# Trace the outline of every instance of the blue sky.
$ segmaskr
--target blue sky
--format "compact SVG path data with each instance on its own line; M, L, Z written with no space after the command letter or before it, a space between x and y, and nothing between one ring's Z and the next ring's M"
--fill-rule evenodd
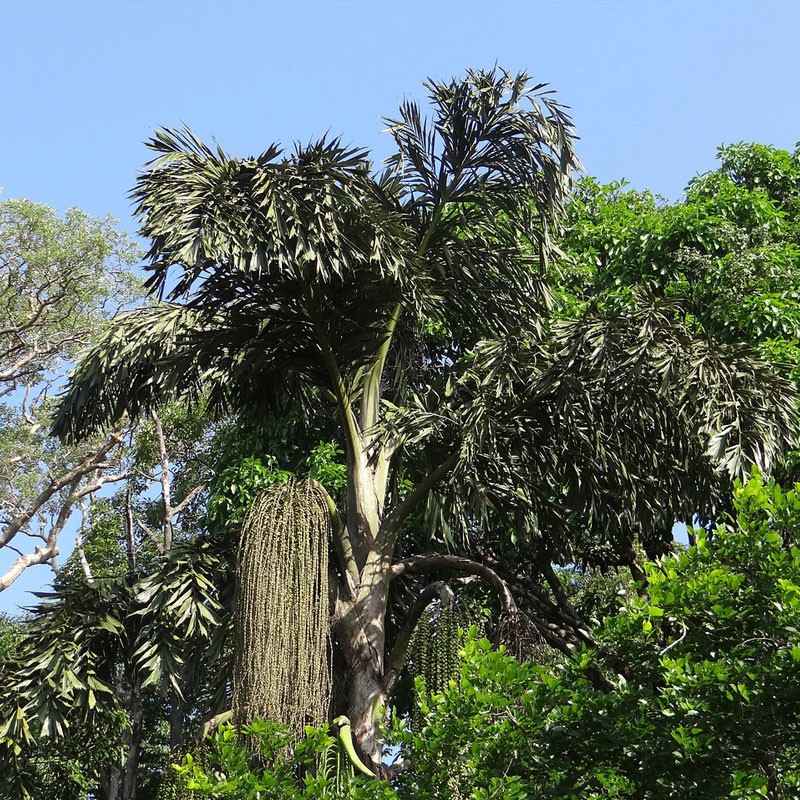
M713 167L718 144L749 139L791 149L800 137L800 107L798 103L800 4L794 0L483 0L408 0L398 2L347 0L272 2L189 0L0 0L0 110L0 184L4 197L28 197L62 210L75 205L97 215L114 214L123 229L135 231L127 194L148 155L142 143L155 127L188 124L197 134L240 156L259 152L275 141L307 140L327 131L384 157L389 146L380 118L393 114L404 95L422 97L425 76L448 78L470 67L502 66L550 83L571 110L581 139L578 150L588 172L604 180L624 178L676 200L690 177ZM45 568L34 568L16 591L0 594L0 609L19 599L21 591L47 579Z
M179 0L0 0L0 51L3 60L0 177L5 196L26 196L62 209L75 204L95 214L112 213L133 231L126 195L148 154L142 144L153 127L185 124L240 156L258 152L272 141L306 140L327 130L385 155L381 116L392 114L405 94L421 96L425 76L450 77L469 67L500 65L550 83L570 106L581 138L579 150L588 171L604 179L625 177L675 199L691 175L712 167L716 145L745 138L791 148L800 136L800 115L795 88L800 72L800 49L796 44L800 6L795 0L494 0L406 0L402 2L343 0L245 1Z

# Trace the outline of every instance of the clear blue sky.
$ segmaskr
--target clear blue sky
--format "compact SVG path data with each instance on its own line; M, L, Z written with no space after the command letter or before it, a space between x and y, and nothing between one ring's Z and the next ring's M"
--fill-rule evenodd
M797 0L431 0L292 0L288 2L239 0L0 0L0 183L4 197L28 197L63 210L75 205L97 215L113 214L129 232L135 230L126 195L148 155L142 144L154 127L185 124L239 156L259 152L273 141L307 140L328 130L383 157L389 144L380 118L392 114L405 94L421 97L424 77L450 78L467 68L500 65L550 83L571 108L580 137L579 151L587 171L605 180L622 178L677 199L690 176L713 167L715 150L720 143L751 139L791 149L800 137L800 108L798 104L800 4ZM49 572L39 566L12 596L46 578ZM12 592L0 594L0 609L11 601Z
M420 95L425 76L449 77L468 68L498 64L550 83L571 108L582 139L579 150L588 171L604 179L624 177L676 199L690 176L711 167L719 143L751 139L791 148L800 136L800 114L796 89L800 73L800 4L794 0L440 0L294 0L289 2L232 0L0 0L0 51L3 65L0 125L0 183L6 196L25 196L63 209L74 204L96 214L112 213L133 230L126 195L148 154L141 144L153 127L183 123L240 156L258 152L272 141L306 140L327 130L385 154L381 117L394 111L405 94Z

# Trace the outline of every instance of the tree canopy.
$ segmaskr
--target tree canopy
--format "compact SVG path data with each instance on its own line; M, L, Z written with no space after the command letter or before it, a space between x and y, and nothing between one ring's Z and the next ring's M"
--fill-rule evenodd
M57 563L59 534L77 513L81 500L104 484L119 479L120 432L106 429L79 447L59 447L47 435L54 394L62 385L67 371L81 350L94 340L98 331L125 305L140 296L130 267L137 254L135 246L115 229L110 220L95 219L74 208L61 217L47 207L30 201L8 199L0 202L0 303L4 316L0 333L0 549L4 558L0 567L0 592L12 584L29 566Z

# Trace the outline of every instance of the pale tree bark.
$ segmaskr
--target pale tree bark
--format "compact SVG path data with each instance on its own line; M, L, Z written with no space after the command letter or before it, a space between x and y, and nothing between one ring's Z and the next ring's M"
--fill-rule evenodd
M0 591L7 589L31 566L50 563L55 569L55 560L59 553L58 540L60 535L82 498L96 491L103 485L121 480L127 476L123 473L102 473L113 465L108 460L110 453L122 443L122 433L118 431L109 435L105 441L97 447L85 453L75 466L61 474L50 479L49 483L16 514L7 519L0 532L0 550L7 548L17 553L18 557L0 576ZM41 540L43 544L34 546L32 552L25 553L16 544L18 537ZM50 520L43 518L47 508L59 496L56 510L49 513ZM31 524L40 517L39 530L31 530Z
M174 546L177 520L191 502L205 487L201 485L194 486L177 502L174 497L172 462L170 458L167 433L157 411L151 410L150 415L157 447L158 461L155 473L146 477L159 489L160 522L152 528L142 520L135 517L129 491L126 497L125 518L126 544L128 569L133 574L136 568L138 547L136 537L137 528L154 546L160 557L167 557ZM143 717L142 690L138 679L134 675L121 693L123 705L131 720L132 726L125 742L127 752L124 772L121 776L121 800L135 800L140 760L140 751L143 735L142 723ZM164 687L169 707L168 715L170 748L177 753L184 740L186 704L165 677Z
M403 653L394 649L388 663L385 623L391 581L403 573L438 568L479 575L501 590L504 603L513 607L513 600L506 586L492 570L474 562L443 556L424 556L427 561L411 560L393 566L394 550L398 536L407 517L425 500L429 493L452 469L454 462L452 458L435 468L394 509L386 510L386 481L393 448L381 453L360 430L361 425L374 426L374 419L362 412L357 423L354 416L351 430L356 434L350 441L347 454L349 478L346 521L342 524L337 513L336 551L340 560L340 576L334 613L334 628L347 668L347 713L360 754L365 763L375 774L384 775L379 725L390 698L397 673L402 667Z

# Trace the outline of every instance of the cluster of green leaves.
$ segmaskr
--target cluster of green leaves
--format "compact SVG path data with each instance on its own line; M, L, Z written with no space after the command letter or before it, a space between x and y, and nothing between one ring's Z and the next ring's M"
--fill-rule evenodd
M215 478L208 504L209 524L216 530L232 529L240 524L256 496L265 489L277 483L285 483L296 473L280 467L278 457L271 455L247 456L237 463L222 470ZM335 442L319 441L301 465L298 474L307 473L308 477L318 481L334 497L340 496L347 484L346 466L342 462L343 452Z
M565 247L572 262L562 291L571 306L599 297L627 298L632 287L648 287L654 294L672 299L694 327L723 341L757 344L765 354L797 366L800 353L796 344L800 330L800 227L796 216L800 203L800 150L793 153L764 145L739 143L718 149L719 169L693 178L682 201L671 204L649 192L630 190L621 183L602 185L589 177L580 182L569 206Z
M223 470L216 478L209 502L209 521L215 528L224 529L241 524L243 518L255 499L264 489L277 483L286 483L293 474L278 467L276 458L272 456L257 457L249 456L236 465Z
M5 690L1 699L0 747L2 751L1 785L14 796L28 792L35 797L48 777L48 756L82 748L97 737L97 748L73 770L77 778L96 777L102 762L118 760L126 718L116 695L113 652L117 649L124 634L123 618L128 611L130 599L124 586L116 581L102 586L74 588L59 594L58 601L42 603L20 628L14 652L7 655L1 666Z
M517 662L482 640L467 645L461 681L452 681L443 693L423 696L428 721L420 736L405 735L405 747L412 769L400 779L404 790L416 798L553 796L567 798L659 798L794 797L800 789L800 693L796 678L800 660L800 488L787 492L756 477L736 492L737 518L708 534L698 531L697 545L647 565L649 596L630 591L620 612L607 618L598 632L599 649L583 651L550 669ZM593 661L609 672L619 670L614 691L603 693L593 688L584 673Z
M3 613L0 616L0 661L5 660L15 652L22 634L23 621L12 617L7 614Z
M427 393L403 409L388 409L385 422L386 435L412 451L424 445L430 452L458 452L449 476L431 490L439 514L430 525L466 542L475 529L513 529L553 562L567 563L577 558L578 530L590 529L623 553L638 535L656 553L670 538L674 519L713 519L728 507L731 479L744 473L752 463L768 469L797 425L796 394L790 380L777 377L770 363L753 359L748 348L695 337L689 327L674 319L671 308L646 305L642 308L599 312L591 308L578 320L562 321L545 340L509 338L482 342L443 379L432 381Z
M303 798L318 800L390 800L396 796L390 784L355 774L338 740L325 729L307 727L305 737L294 745L292 735L282 726L256 719L239 733L229 725L223 725L209 738L199 756L188 755L177 769L185 786L194 793L192 797L225 798L232 800L257 800L267 797L277 800L299 800Z
M0 202L0 240L1 268L0 301L7 323L0 335L0 347L9 366L14 366L19 358L26 357L25 370L18 375L24 385L35 385L62 366L63 361L72 359L120 305L136 296L136 279L127 267L138 257L138 248L129 238L115 230L112 219L96 219L77 209L69 209L62 218L47 206L22 199L8 199Z
M319 441L309 455L307 461L309 477L318 481L332 497L340 497L347 485L347 470L344 460L344 451L334 442Z

